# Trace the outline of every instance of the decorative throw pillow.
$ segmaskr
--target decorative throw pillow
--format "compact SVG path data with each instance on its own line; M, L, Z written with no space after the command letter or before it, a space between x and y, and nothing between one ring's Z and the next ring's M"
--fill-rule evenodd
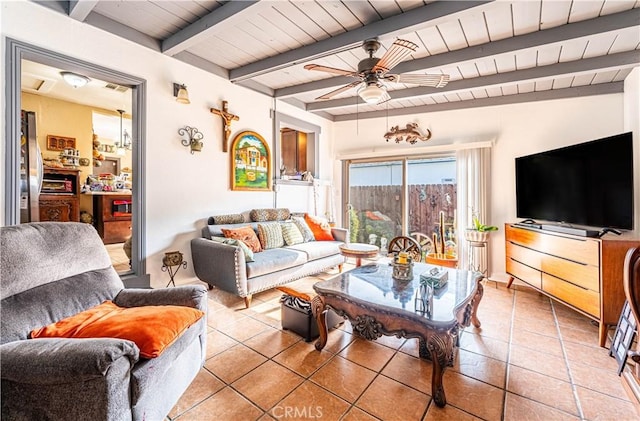
M222 228L221 230L226 238L231 238L239 240L243 242L248 246L250 250L254 252L258 252L263 251L259 240L255 232L251 226L244 226L244 227L233 229Z
M298 227L292 222L282 222L281 225L282 235L287 246L288 245L293 245L303 243L304 239Z
M264 250L282 247L284 246L284 241L281 228L279 223L269 223L265 224L258 224L258 235L261 245Z
M315 238L313 233L306 222L304 217L293 217L292 219L293 223L297 226L301 233L303 237L304 242L315 241Z
M236 239L221 237L212 236L211 239L214 241L228 245L240 247L245 257L245 262L254 262L254 254L252 250L242 241Z
M290 218L290 213L289 209L285 208L268 208L266 209L252 209L249 214L252 221L257 222L275 221L286 220Z
M221 215L213 216L209 218L209 225L233 224L236 224L245 222L243 214L227 214L225 215Z
M333 241L334 239L332 234L330 225L326 219L305 214L304 218L309 227L313 233L314 237L316 241Z
M99 305L44 327L31 331L30 335L31 339L56 337L71 338L118 338L133 341L140 350L140 356L146 358L156 358L169 346L178 339L184 331L203 317L204 312L190 307L168 305L158 306L147 306L124 308L118 306L111 301L106 301Z

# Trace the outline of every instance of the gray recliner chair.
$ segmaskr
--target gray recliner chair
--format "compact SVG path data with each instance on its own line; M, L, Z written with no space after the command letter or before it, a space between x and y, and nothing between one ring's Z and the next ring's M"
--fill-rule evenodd
M138 347L131 341L112 338L80 339L55 338L47 339L27 339L30 331L76 314L110 299L121 308L149 305L179 305L200 309L206 313L207 305L206 287L200 286L185 286L168 289L126 289L112 266L107 252L95 229L89 224L47 222L0 227L0 299L1 313L0 344L1 418L8 420L163 420L204 364L206 346L206 315L190 327L157 358L141 360Z

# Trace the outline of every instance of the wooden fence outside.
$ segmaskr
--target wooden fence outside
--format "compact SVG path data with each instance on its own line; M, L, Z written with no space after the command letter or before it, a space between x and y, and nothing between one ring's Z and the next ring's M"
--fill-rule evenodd
M389 185L391 186L354 186L350 188L350 203L357 212L359 221L358 234L354 239L359 242L369 243L368 234L375 233L378 237L382 235L390 239L388 235L396 236L402 233L401 199L402 195L402 186ZM420 185L409 185L409 233L420 232L430 237L439 230L439 219L440 211L444 211L445 217L445 228L448 235L450 227L455 235L454 219L457 206L457 186L453 184L424 184ZM380 217L380 213L384 216L384 220L389 219L385 224L385 229L378 228L381 223L371 223L372 218ZM377 234L376 229L382 231Z

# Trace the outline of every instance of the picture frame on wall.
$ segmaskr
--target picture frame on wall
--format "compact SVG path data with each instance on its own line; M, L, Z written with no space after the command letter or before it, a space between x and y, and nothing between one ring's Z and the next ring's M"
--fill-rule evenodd
M269 146L262 136L255 132L251 131L243 131L235 136L232 142L230 150L231 162L231 190L260 191L270 191L272 187L272 180L271 156Z

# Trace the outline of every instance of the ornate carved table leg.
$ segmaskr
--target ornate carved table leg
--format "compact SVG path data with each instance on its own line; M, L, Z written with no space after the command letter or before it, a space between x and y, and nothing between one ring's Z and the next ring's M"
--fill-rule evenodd
M472 306L471 321L473 325L477 328L481 328L481 323L477 316L477 310L480 302L483 296L483 286L479 278L477 285L477 291L473 299Z
M435 334L431 336L427 342L427 347L430 353L433 366L432 379L432 394L435 402L438 407L444 407L446 404L446 398L444 388L442 383L444 370L447 365L452 358L453 352L453 339L448 335L443 336Z
M319 351L323 349L326 344L328 337L328 331L326 321L326 312L324 299L320 295L316 295L311 301L311 305L312 313L318 325L319 337L315 344L315 348Z

